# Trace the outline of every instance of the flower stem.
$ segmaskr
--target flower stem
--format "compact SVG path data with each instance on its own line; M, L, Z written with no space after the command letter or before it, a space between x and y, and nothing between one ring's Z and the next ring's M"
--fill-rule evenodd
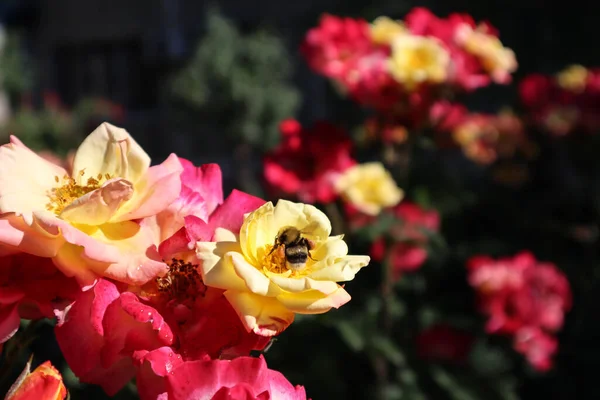
M382 301L379 319L379 324L382 336L387 339L391 338L393 326L393 317L391 307L391 303L393 299L393 287L391 263L391 243L386 243L386 254L381 266L381 282L379 292ZM377 376L378 394L379 399L383 400L387 398L386 394L389 378L389 362L384 354L378 354L374 361L374 368Z
M36 338L36 332L39 325L40 321L30 321L25 329L19 332L8 342L6 344L11 343L11 345L6 347L6 354L1 367L0 368L0 388L3 388L6 381L10 376L11 369L15 364L21 355Z
M337 203L333 202L324 205L325 211L329 218L331 222L332 226L332 235L338 235L346 233L346 226L344 218Z

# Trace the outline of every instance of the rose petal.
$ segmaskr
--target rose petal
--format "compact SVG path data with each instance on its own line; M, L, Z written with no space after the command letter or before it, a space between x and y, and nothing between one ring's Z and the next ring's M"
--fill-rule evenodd
M43 159L24 145L18 138L10 136L10 144L0 146L0 212L4 213L8 212L29 213L34 211L45 210L49 200L48 194L57 184L55 177L62 179L67 173L64 169Z
M167 267L159 254L154 241L155 233L152 225L139 224L129 221L119 223L107 224L98 227L90 236L98 242L110 244L118 250L119 257L114 261L106 263L97 263L92 259L87 257L83 258L98 273L116 280L134 285L142 285L167 271Z
M182 185L201 195L206 205L206 216L210 215L223 201L222 174L219 165L215 164L204 164L199 167L195 167L191 161L182 158L178 158L183 167L183 171L181 174L181 179Z
M368 265L370 261L370 256L346 256L339 258L331 258L335 263L324 268L312 272L309 276L315 280L340 282L353 280L356 274L362 268Z
M283 293L277 297L277 300L281 302L281 304L291 311L302 314L319 314L327 312L332 308L338 308L349 301L351 297L343 288L339 287L336 291L328 295L327 295L315 290L298 293Z
M281 227L288 226L292 226L297 228L306 236L316 239L324 240L331 234L331 223L325 214L313 205L293 202L285 200L279 200L275 206L273 220L278 225L274 228L278 231Z
M292 278L279 275L267 272L267 275L271 281L285 291L296 293L311 290L316 290L324 294L329 294L337 290L339 286L333 281L320 281L312 279L308 277Z
M7 247L12 251L20 251L36 255L42 257L52 257L56 255L64 242L56 226L52 227L40 221L32 214L30 223L27 223L22 216L14 213L8 213L0 216L0 243L3 247Z
M206 285L225 290L230 289L242 291L248 290L246 283L236 272L232 262L232 258L226 255L232 252L240 252L239 244L234 242L198 242L196 245L196 255L202 262L200 268L203 280Z
M229 252L224 255L224 258L229 259L237 275L242 279L243 279L248 289L252 292L259 295L272 297L277 295L282 292L275 284L260 271L246 261L241 253L233 252Z
M293 322L295 314L282 305L277 299L258 295L248 292L243 292L231 290L227 290L224 294L227 299L236 311L248 331L253 331L255 334L263 336L274 336L280 333L284 330Z
M74 178L79 179L80 182L85 182L89 178L96 178L99 173L103 176L108 173L112 177L121 177L135 184L144 176L150 164L150 158L126 130L104 122L85 139L79 147L75 155L73 163ZM79 175L79 171L84 171L83 175Z
M60 215L61 218L75 224L100 225L109 221L118 210L120 206L131 198L133 194L133 186L130 182L120 178L116 178L107 181L98 189L76 199L63 210Z
M117 214L113 217L112 221L115 222L138 219L157 214L167 208L179 195L181 188L181 181L180 176L182 167L175 154L171 154L162 164L149 168L146 173L134 182L134 190L133 197L120 208Z
M17 382L10 389L5 400L27 400L31 399L50 400L62 400L66 397L67 391L62 379L61 375L57 369L53 367L49 361L47 361L37 367L33 372L29 373L30 369L30 362L26 367Z
M90 291L82 292L68 313L66 322L55 328L55 332L58 344L69 366L81 382L101 385L109 396L116 394L135 374L133 363L130 358L124 358L108 368L104 368L101 363L101 352L105 342L103 323L105 313L108 306L119 297L119 290L114 283L101 279Z
M162 347L149 352L144 350L135 352L134 357L141 363L136 376L136 383L140 400L168 400L168 397L165 377L176 367L183 363L182 357L174 353L172 347Z
M136 350L152 350L173 343L174 337L170 328L158 311L152 307L141 303L137 296L130 292L123 292L118 299L110 304L106 309L103 320L103 326L105 334L105 343L102 349L101 359L103 367L107 368L116 363L122 358L131 356Z

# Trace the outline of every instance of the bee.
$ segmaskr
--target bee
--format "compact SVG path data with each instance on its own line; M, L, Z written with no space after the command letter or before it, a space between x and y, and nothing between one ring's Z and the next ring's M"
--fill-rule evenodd
M269 254L273 253L276 249L282 249L286 262L287 268L296 271L300 270L305 267L308 259L315 260L311 257L310 252L315 246L315 242L302 236L300 230L294 227L287 226L280 229L275 239L274 245Z

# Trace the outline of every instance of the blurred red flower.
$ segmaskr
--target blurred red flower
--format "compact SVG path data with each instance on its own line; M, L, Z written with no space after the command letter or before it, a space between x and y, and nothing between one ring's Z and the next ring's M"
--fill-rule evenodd
M382 237L376 240L372 245L370 254L375 261L383 261L388 250L390 252L392 267L392 276L394 280L398 280L401 276L403 272L413 271L421 267L427 258L427 250L423 247L427 244L428 238L428 232L438 232L440 225L440 217L436 210L427 210L414 203L407 202L403 202L394 208L394 214L399 220L398 224L392 227L388 233L390 237L394 242L389 249L386 248L386 238Z
M305 129L296 120L286 120L281 123L282 143L264 157L264 177L272 192L277 195L293 196L306 203L328 203L334 201L337 196L334 189L335 179L348 168L356 164L351 155L352 149L352 142L344 131L327 122L316 122L311 129Z
M437 324L419 333L416 339L417 352L422 359L434 361L444 361L457 363L461 363L465 362L471 350L474 341L474 337L467 332L462 331L445 324Z

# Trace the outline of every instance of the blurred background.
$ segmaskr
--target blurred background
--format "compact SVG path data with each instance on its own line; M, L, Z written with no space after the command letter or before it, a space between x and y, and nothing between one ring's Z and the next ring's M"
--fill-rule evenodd
M196 163L218 163L223 171L226 194L234 187L269 199L262 180L262 157L280 142L279 123L293 117L306 126L326 119L356 135L369 112L340 94L328 79L313 72L298 50L308 30L317 25L323 12L372 20L381 15L402 19L414 6L425 6L440 17L459 11L490 22L499 30L502 43L515 51L519 66L510 85L491 85L464 96L463 102L472 111L494 113L507 107L519 111L519 82L531 73L554 74L572 64L600 67L600 56L596 34L600 6L591 1L552 2L540 0L512 0L477 2L462 0L406 1L350 1L328 0L292 2L227 0L209 3L189 0L64 1L4 0L0 3L1 40L0 136L4 142L13 133L32 148L62 158L103 120L127 129L157 164L173 152ZM595 294L600 288L600 257L598 253L599 189L598 134L557 139L532 127L531 134L539 143L540 157L527 165L530 177L526 184L504 185L490 180L488 165L472 162L459 151L443 155L424 149L418 161L423 168L402 185L411 199L440 211L442 226L425 265L415 274L404 276L395 288L394 309L397 337L373 338L370 318L381 310L377 293L381 272L376 262L346 286L354 300L342 309L323 316L302 317L274 343L265 356L270 367L282 371L292 383L305 385L311 399L527 399L537 395L549 399L598 399L595 377L600 367L600 302ZM477 312L475 296L466 279L464 261L474 254L511 255L523 249L531 250L538 259L554 262L568 276L573 294L573 309L567 316L553 370L540 372L528 367L503 339L484 334L484 318ZM449 363L428 360L415 349L413 329L425 321L449 323L469 331L468 341L454 336L449 345L468 347L468 359ZM106 398L99 388L81 384L70 374L54 341L39 338L31 347L36 356L62 366L72 398ZM352 253L369 253L368 234L352 243ZM396 371L381 382L381 357ZM117 395L118 400L137 398L133 384ZM447 171L453 179L434 174L439 168ZM364 159L374 158L372 149L364 152ZM52 325L44 327L52 337Z

